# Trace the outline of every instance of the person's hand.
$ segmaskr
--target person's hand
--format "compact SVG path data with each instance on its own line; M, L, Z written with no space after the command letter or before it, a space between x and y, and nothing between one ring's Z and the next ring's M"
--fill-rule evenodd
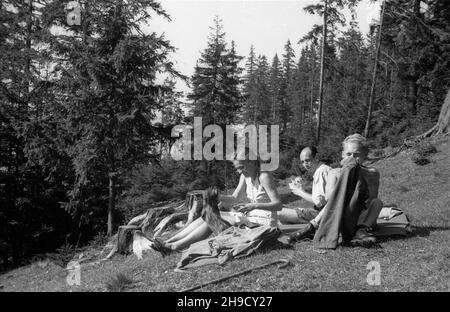
M236 208L239 212L246 213L247 213L252 210L257 209L257 204L255 203L246 203L248 204L243 204Z
M289 185L290 190L295 194L298 195L299 191L304 190L304 185L303 181L300 177L296 177L298 178L293 179Z
M297 189L293 189L291 190L293 194L297 195L298 196L302 197L302 191L301 193L302 189L300 188L295 188Z

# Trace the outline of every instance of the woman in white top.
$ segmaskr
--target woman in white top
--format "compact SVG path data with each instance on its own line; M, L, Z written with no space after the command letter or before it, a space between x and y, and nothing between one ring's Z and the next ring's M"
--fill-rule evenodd
M233 164L235 168L240 175L239 183L232 195L226 195L220 196L220 201L219 205L223 211L220 212L220 217L231 225L238 225L249 222L264 225L277 226L277 212L282 208L282 202L277 192L273 178L271 174L267 172L260 172L259 160L251 160L247 152L245 160L234 160ZM166 241L157 249L164 254L174 250L181 250L196 242L207 238L213 233L213 229L200 217L182 231Z
M228 212L225 211L221 213L222 218L234 225L248 221L263 225L277 226L278 220L277 211L281 210L282 204L276 189L272 175L268 172L261 172L259 169L259 162L256 160L235 160L233 163L240 176L239 184L233 194L228 196L220 196L221 204L224 209L231 210Z

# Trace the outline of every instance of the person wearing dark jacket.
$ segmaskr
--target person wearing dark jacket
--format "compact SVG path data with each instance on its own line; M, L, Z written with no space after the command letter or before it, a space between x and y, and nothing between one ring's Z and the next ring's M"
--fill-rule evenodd
M378 192L380 176L378 170L363 165L368 153L367 140L359 134L354 134L343 140L342 167L330 171L327 184L328 203L306 228L294 233L289 236L290 241L293 242L308 238L314 237L315 246L319 248L336 248L341 233L343 240L354 245L371 246L377 242L372 232L383 204L378 197Z

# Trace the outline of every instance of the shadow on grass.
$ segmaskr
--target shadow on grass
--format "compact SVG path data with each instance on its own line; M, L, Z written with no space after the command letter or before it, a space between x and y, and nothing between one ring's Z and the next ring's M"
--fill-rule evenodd
M450 230L450 227L446 226L411 226L411 230L406 236L400 235L395 235L384 237L379 237L378 240L380 242L384 242L396 240L405 240L413 238L422 237L426 238L425 237L429 236L432 232L441 231L446 231Z
M439 231L443 231L450 230L450 227L448 226L411 226L412 232L411 230L411 234L409 234L409 237L424 237L429 236L431 232Z

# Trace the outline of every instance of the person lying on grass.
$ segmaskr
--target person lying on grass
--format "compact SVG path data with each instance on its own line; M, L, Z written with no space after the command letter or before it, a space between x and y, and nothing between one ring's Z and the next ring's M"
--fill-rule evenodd
M327 201L326 194L326 186L328 178L328 174L331 168L317 159L317 148L313 146L310 146L303 149L300 154L301 165L308 171L313 172L312 192L310 193L305 189L305 185L301 182L294 181L288 185L292 192L314 205L313 207L284 208L278 212L278 216L281 223L286 224L302 224L310 222L317 216L319 212L325 205Z
M368 194L368 198L365 202L366 209L362 211L358 219L358 228L351 243L355 245L368 246L373 245L376 241L372 231L376 225L376 221L383 205L382 201L377 198L380 180L380 173L374 168L364 166L363 164L367 157L369 151L366 139L359 134L354 134L347 137L342 144L343 148L341 164L346 161L352 158L360 165L361 173L367 187ZM305 229L292 233L289 237L291 242L313 237L326 211L329 207L325 206L313 220L309 224ZM326 197L329 198L342 172L342 168L331 169L329 173L326 191Z
M243 224L250 226L264 225L277 226L278 220L277 212L281 209L282 203L276 188L274 180L271 174L260 170L260 164L259 160L251 160L257 157L250 157L250 152L246 149L244 157L235 158L245 160L233 160L233 164L235 168L240 175L239 183L232 195L222 195L218 204L221 208L219 219L211 223L209 219L216 219L213 214L202 212L202 217L197 219L181 231L169 239L163 242L156 241L154 249L165 255L173 251L179 251L185 249L194 243L207 238L212 234L217 234L224 230L230 226L239 226ZM214 206L207 202L205 209L209 206ZM246 204L241 202L246 200Z

